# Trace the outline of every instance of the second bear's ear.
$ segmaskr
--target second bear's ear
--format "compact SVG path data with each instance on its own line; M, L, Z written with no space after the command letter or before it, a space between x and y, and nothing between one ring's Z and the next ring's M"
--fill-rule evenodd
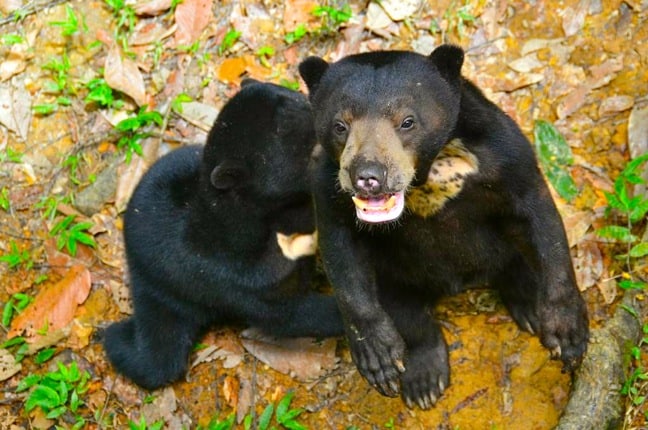
M430 54L429 59L435 66L444 79L450 82L454 82L459 78L461 69L464 59L464 52L460 47L453 45L446 44L438 47Z
M233 163L225 161L214 168L211 173L210 178L211 185L218 190L225 191L234 188L243 184L247 179L247 171L243 166Z
M299 72L306 84L311 94L314 93L322 77L330 65L320 57L312 56L301 62L299 66Z
M261 82L255 79L251 78L244 78L241 82L240 87L242 88L248 86L248 85L261 84Z

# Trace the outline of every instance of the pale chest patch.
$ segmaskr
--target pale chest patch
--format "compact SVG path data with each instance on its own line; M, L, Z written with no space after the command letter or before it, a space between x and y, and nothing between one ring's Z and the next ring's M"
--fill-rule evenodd
M317 230L313 234L296 234L287 235L277 232L276 235L278 244L284 256L293 261L299 258L307 256L315 255L317 247Z
M424 218L434 215L443 208L447 201L457 196L461 191L468 176L475 174L479 171L479 162L476 156L468 150L459 139L454 139L447 144L438 155L431 166L426 183L419 187L410 189L406 196L406 207L413 213Z

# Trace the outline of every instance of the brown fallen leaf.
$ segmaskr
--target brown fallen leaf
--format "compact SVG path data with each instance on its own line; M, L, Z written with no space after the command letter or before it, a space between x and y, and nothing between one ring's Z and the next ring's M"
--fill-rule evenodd
M255 329L248 329L241 333L243 347L258 359L272 368L282 373L287 374L301 381L310 381L318 378L337 366L338 360L335 353L337 343L335 339L326 339L321 342L316 342L311 338L280 339L265 335Z
M556 109L556 112L559 118L561 119L569 116L575 112L585 103L585 99L590 90L590 86L586 85L580 85L572 90L561 102Z
M135 10L138 15L152 15L152 16L160 14L170 9L172 4L172 0L152 0L150 1L136 4L134 7Z
M175 17L177 28L175 35L175 41L177 46L185 46L190 45L196 41L200 36L202 32L207 26L212 15L212 0L185 0L177 6L175 13Z
M225 399L227 403L231 408L236 409L238 404L238 398L240 386L238 379L234 377L227 375L223 382L223 394Z
M590 240L584 240L578 244L576 257L573 260L575 272L579 289L583 291L597 284L603 273L604 268L602 255L598 247L594 236L590 234L589 237Z
M217 76L220 81L227 83L233 83L238 82L245 71L247 66L247 63L244 58L240 57L234 58L229 58L223 61L217 72Z
M0 381L3 381L11 377L21 371L22 367L20 363L16 362L16 358L10 352L5 349L0 349Z
M624 95L614 96L608 97L602 101L599 107L599 116L614 114L631 108L634 104L634 98L630 96Z
M140 106L147 102L144 80L140 71L136 63L127 57L123 57L119 46L114 45L109 51L105 61L104 70L104 79L109 86L128 95Z
M140 21L136 26L133 33L129 39L129 46L134 46L147 45L158 41L162 41L171 35L175 31L175 27L164 26L157 22Z
M91 276L89 270L81 265L75 265L67 272L66 276L57 283L40 291L31 305L26 308L23 312L13 319L7 337L12 338L23 334L29 342L33 342L38 336L38 331L46 327L48 331L55 331L61 329L71 322L73 318L78 305L84 302L88 296L91 286Z
M167 387L155 392L155 396L152 402L142 405L141 410L142 416L150 423L162 420L165 424L165 428L172 429L178 429L189 428L190 418L184 413L178 410L178 400L172 387Z
M562 27L566 37L576 35L582 28L588 13L590 5L590 0L580 0L577 6L573 7L569 6L564 9Z
M90 266L94 262L95 258L94 250L82 244L78 245L76 257L72 257L68 254L57 249L55 238L49 238L44 242L44 247L48 262L52 269L52 271L62 276L65 276L71 266L80 265Z
M25 6L23 0L0 0L0 12L5 15L8 15L17 10Z
M237 397L236 419L237 423L241 423L252 407L255 397L255 387L252 383L252 381L248 374L244 375L240 374L242 368L238 368L237 375L239 382L239 389Z
M316 18L311 13L318 4L318 2L311 0L287 0L285 3L283 18L283 28L287 33L295 30L300 25L307 25L311 22L315 22Z
M648 106L642 106L636 105L631 111L628 122L628 144L631 158L636 158L648 152ZM634 185L634 196L643 196L648 199L648 188L645 183L640 183ZM645 164L639 174L644 180L648 181L648 164ZM644 235L648 235L648 231Z
M16 133L23 139L27 139L31 122L32 114L31 106L32 104L32 96L22 83L14 84L9 82L0 84L0 100L3 100L0 104L0 123L12 131Z
M191 365L191 369L201 363L209 362L218 359L223 361L222 366L227 369L236 367L241 363L245 352L238 337L234 332L228 330L217 334L210 334L205 340L206 343L212 343L214 344L197 352Z
M143 157L134 157L130 164L121 164L118 168L117 172L119 177L115 194L115 207L119 213L123 212L126 208L132 194L139 181L146 171L158 158L158 152L160 144L159 139L147 138L140 142L143 153Z

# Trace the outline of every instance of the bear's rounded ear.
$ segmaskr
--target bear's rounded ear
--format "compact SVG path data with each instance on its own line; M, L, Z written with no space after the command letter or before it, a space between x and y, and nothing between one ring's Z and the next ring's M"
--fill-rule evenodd
M210 181L212 185L215 188L219 190L224 191L231 189L243 184L246 180L247 175L244 167L236 164L230 163L226 161L216 166L212 171L210 175Z
M430 54L429 59L436 67L439 72L447 81L452 82L456 81L459 77L464 59L464 52L460 47L453 45L445 44L438 47Z
M261 84L262 82L252 78L246 78L241 81L240 86L241 88L245 87L249 85L257 84Z
M330 65L320 57L312 56L300 63L299 68L299 72L306 84L311 94L315 91L322 77Z

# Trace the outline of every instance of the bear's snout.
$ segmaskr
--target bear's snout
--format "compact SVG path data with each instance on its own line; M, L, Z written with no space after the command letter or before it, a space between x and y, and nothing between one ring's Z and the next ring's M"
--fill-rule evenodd
M363 160L352 164L350 171L350 175L356 192L363 195L374 196L384 193L387 171L386 167L381 163L373 161L371 162Z

